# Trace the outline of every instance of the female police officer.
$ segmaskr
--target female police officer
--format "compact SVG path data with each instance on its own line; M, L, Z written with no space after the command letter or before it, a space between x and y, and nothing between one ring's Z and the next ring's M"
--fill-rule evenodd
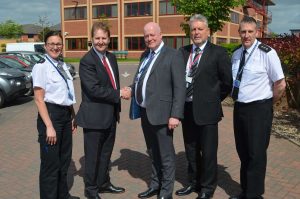
M45 48L46 52L45 59L34 66L32 74L33 80L35 102L37 106L38 110L37 127L39 135L40 151L40 155L41 159L39 183L40 187L40 199L63 199L78 198L70 196L67 185L67 172L70 164L72 152L72 132L75 132L76 126L73 119L74 117L74 112L73 105L75 101L74 89L71 75L68 71L65 64L58 59L62 51L62 37L59 32L51 31L45 37Z

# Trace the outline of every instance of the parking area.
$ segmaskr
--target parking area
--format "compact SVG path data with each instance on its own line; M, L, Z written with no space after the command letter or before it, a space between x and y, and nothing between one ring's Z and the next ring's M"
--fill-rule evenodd
M26 97L17 100L0 109L0 199L19 199L23 198L38 199L39 197L38 182L39 166L39 146L37 142L37 138L36 121L37 111L32 97ZM139 120L132 121L128 119L129 101L122 100L122 104L121 121L117 128L117 135L114 149L111 160L111 180L113 184L127 188L126 192L120 195L104 194L100 195L104 199L130 199L137 198L138 193L147 189L151 173L150 162L146 154L146 150L145 143L141 129ZM300 198L300 148L286 140L272 136L268 152L268 164L266 180L266 194L263 196L268 199L293 199ZM218 186L214 196L215 199L226 199L230 195L239 193L239 160L235 148L232 125L232 107L224 107L225 118L220 122L219 128L218 171ZM84 169L83 140L82 130L80 127L73 138L73 155L68 177L71 194L84 198L84 192L83 173ZM186 167L187 165L184 150L181 128L177 128L174 133L174 142L176 153L176 175L175 190L179 188L187 182ZM120 77L122 86L129 85L132 81L137 65L129 63L120 63ZM80 104L80 80L78 76L74 81L77 103L75 108L77 111ZM173 196L179 198L185 199L194 198L198 196L194 193L188 196L182 197ZM74 64L77 69L78 72L78 64Z

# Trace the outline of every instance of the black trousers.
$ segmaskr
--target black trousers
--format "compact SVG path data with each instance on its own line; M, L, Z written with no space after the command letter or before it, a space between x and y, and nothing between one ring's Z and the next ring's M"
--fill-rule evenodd
M53 125L56 132L57 139L57 143L51 146L46 143L46 127L39 114L37 120L37 127L39 135L40 151L40 156L41 160L40 169L39 183L40 189L40 199L66 199L70 196L69 193L67 183L67 172L70 164L72 153L72 133L71 114L70 107L62 106L46 103L49 115Z
M188 101L185 105L184 118L182 122L182 126L184 142L186 155L188 163L188 172L190 184L194 185L199 192L208 194L213 195L217 185L217 160L218 138L218 124L202 125L197 125L194 120L193 111L193 103Z
M173 129L172 131L168 129L168 125L151 125L147 117L146 110L147 109L141 108L141 123L145 139L147 150L152 162L152 168L151 181L149 187L160 190L159 197L171 198L173 193L175 178L175 150L173 144Z
M272 99L268 99L270 100L266 100L249 103L242 103L236 102L234 106L234 131L236 146L237 151L241 162L240 175L240 179L241 187L243 191L247 197L254 197L261 196L264 192L264 184L266 171L267 159L267 149L269 144L273 115L273 104Z
M110 183L109 171L109 167L111 156L113 149L115 140L116 130L116 120L114 120L110 128L106 129L89 129L83 128L84 136L84 142L85 164L85 176L84 180L85 184L85 195L88 197L95 197L101 187L106 185L106 184Z

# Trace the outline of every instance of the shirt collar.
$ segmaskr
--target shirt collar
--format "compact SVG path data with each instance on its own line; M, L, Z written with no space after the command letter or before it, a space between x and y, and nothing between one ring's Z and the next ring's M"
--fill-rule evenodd
M248 54L249 53L252 52L253 48L257 45L256 44L258 41L256 38L253 44L252 44L250 48L246 49L243 47L243 50L246 50Z
M164 45L164 42L162 41L159 46L155 51L154 49L155 55L159 53ZM150 55L152 51L151 49L149 55Z
M203 51L207 43L207 40L205 43L200 46L200 50ZM199 47L194 44L193 45L193 53L195 50L195 48Z
M93 45L92 47L93 49L100 59L101 61L103 58L103 56L106 56L106 52L103 54L97 51L94 47Z

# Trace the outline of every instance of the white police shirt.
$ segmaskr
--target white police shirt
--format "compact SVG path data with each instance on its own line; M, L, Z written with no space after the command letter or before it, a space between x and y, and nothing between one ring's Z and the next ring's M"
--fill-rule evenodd
M39 87L45 90L45 92L44 101L47 102L51 103L65 106L69 106L75 103L76 103L73 83L72 81L73 79L67 68L65 63L63 64L63 68L68 76L67 82L69 87L69 90L65 81L54 66L45 58L45 61L42 63L37 63L33 68L32 73L33 83L33 87ZM50 57L48 56L55 66L57 66L58 62ZM70 99L69 95L69 91L73 97L73 99Z
M254 101L272 98L273 96L273 86L274 82L284 78L283 72L279 58L275 50L265 45L261 46L259 45L262 43L256 40L253 44L247 51L245 59L246 60L239 89L238 97L237 101L239 102L248 103ZM241 55L244 49L245 48L241 47L234 52L232 58L232 70L233 80L235 80L238 72ZM249 56L253 49L253 53L249 58Z

